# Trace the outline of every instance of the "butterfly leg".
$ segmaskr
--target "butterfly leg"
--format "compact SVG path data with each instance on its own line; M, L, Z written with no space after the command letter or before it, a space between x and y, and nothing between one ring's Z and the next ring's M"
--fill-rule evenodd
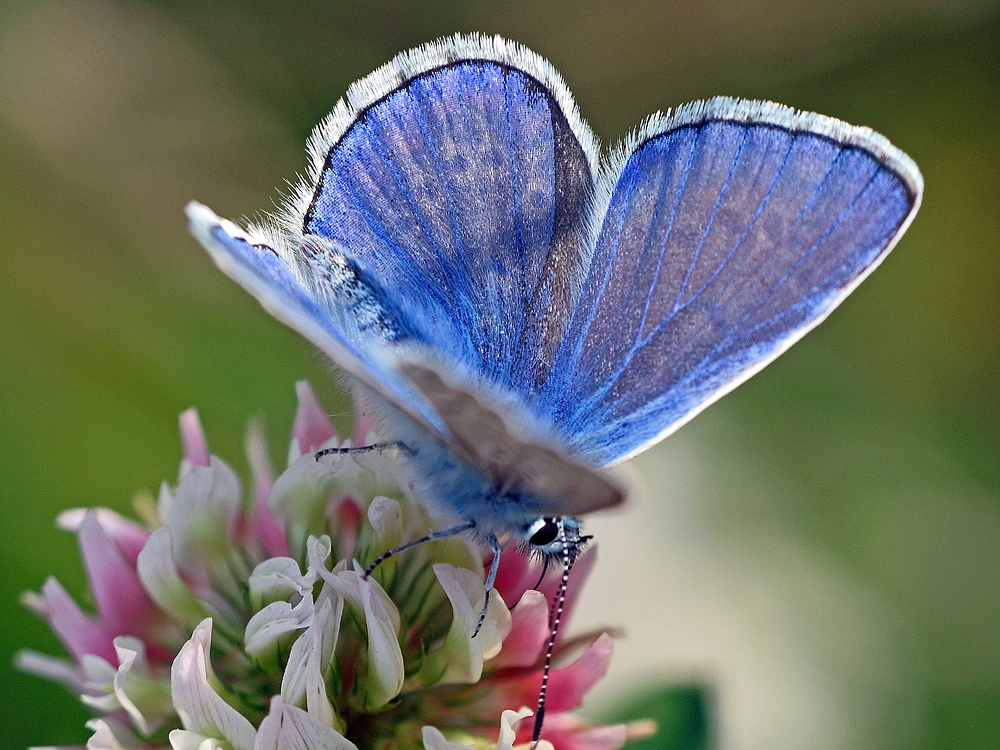
M381 454L387 451L396 451L408 457L415 455L415 451L401 441L390 441L376 443L364 446L358 446L339 448L330 448L319 451L314 454L315 459L318 460L322 457L328 455L353 455L374 452Z
M418 539L394 548L387 551L378 556L368 567L363 574L366 579L374 570L377 566L389 558L397 554L427 542L451 537L459 534L465 531L475 528L475 524L471 521L462 524L453 526L439 531L434 531Z
M490 599L491 591L494 585L499 566L502 549L496 536L492 535L486 535L486 538L493 552L493 559L487 577L485 584L485 594L484 603L474 632L472 638L477 636L485 620Z

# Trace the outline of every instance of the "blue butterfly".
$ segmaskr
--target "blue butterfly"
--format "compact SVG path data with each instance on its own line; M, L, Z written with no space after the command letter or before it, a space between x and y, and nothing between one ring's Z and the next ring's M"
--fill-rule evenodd
M490 589L504 539L514 539L569 568L585 541L577 516L621 502L624 493L600 471L648 449L769 363L827 316L885 257L913 219L922 195L922 177L911 159L873 131L768 102L716 98L652 116L604 157L560 75L540 56L498 37L456 36L403 53L353 86L309 139L310 170L278 215L244 231L196 202L186 208L192 231L221 269L255 296L267 310L315 344L363 391L411 469L413 490L428 506L457 522L429 539L472 530L496 552L486 589Z

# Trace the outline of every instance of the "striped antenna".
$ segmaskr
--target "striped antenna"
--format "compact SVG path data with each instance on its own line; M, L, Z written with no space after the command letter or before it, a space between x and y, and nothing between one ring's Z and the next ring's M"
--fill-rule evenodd
M579 549L579 542L575 540L572 546L567 537L564 523L560 523L560 535L562 542L562 575L551 613L551 630L545 656L542 681L535 715L535 719L530 748L534 750L541 734L544 716L547 690L554 648L562 617L566 596L569 574Z

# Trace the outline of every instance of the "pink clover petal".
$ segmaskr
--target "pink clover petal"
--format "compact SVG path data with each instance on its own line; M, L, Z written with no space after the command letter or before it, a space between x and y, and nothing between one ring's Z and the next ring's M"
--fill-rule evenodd
M580 705L586 692L606 674L613 650L613 642L609 634L605 633L598 637L576 661L564 667L555 669L550 673L546 710L552 714L569 711ZM533 672L508 681L498 682L498 689L508 696L504 702L524 705L532 703L537 697L539 682L539 672Z
M570 573L562 617L563 622L569 622L575 607L578 597L590 575L597 559L597 548L594 544L578 558ZM559 584L560 586L561 571L552 571L556 574L544 582L539 588L550 604L554 601ZM557 643L562 641L569 629L561 629L557 638Z
M93 598L100 616L101 626L112 636L128 634L147 637L151 628L161 615L147 594L133 565L105 531L95 513L86 513L78 531L78 539Z
M532 590L538 581L540 574L540 566L536 564L528 556L518 549L511 549L502 555L495 582L495 587L506 601L518 601L527 590Z
M357 538L361 520L365 515L364 509L351 497L344 497L334 506L333 515L335 524L339 531L339 548L346 554L353 553L357 545Z
M159 608L176 622L191 628L208 614L205 609L182 579L174 561L170 529L165 527L155 530L137 559L137 573L146 591Z
M537 663L544 652L549 635L549 604L539 591L527 590L515 607L511 610L512 622L510 635L504 640L502 650L494 663L498 667L530 667Z
M208 617L196 627L192 636L182 647L171 667L171 687L173 703L185 729L203 736L227 741L234 750L253 750L256 731L248 720L228 703L217 691L218 681L211 669L208 656L211 645L212 620Z
M115 658L113 643L114 636L107 634L95 620L83 613L75 602L55 578L49 578L42 587L41 595L50 625L55 634L78 663L88 654L93 654L112 662Z
M561 750L619 750L629 738L629 726L625 724L598 726L588 725L572 715L563 713L554 715L546 721L543 733L546 739ZM524 739L530 736L523 732Z
M297 411L292 430L293 438L289 452L289 464L307 453L314 453L325 443L338 436L325 410L320 404L310 384L306 381L298 381L295 386L298 399Z
M203 572L226 560L232 552L237 530L242 518L242 493L239 480L233 470L222 460L212 455L209 467L195 466L181 479L164 521L171 529L174 557L186 570Z
M436 727L428 726L422 726L422 741L424 746L424 750L475 750L475 746L470 744L462 744L448 741L440 731Z
M210 456L206 437L196 409L192 408L183 412L179 418L180 431L185 459L190 466L198 466L205 467L209 466Z
M604 677L608 669L614 648L613 639L606 633L602 633L575 662L563 668L554 670L550 677L550 705L553 712L569 711L576 708L582 703L584 696L594 684Z
M249 427L246 443L246 452L251 472L253 492L253 511L250 523L251 534L261 545L269 557L280 557L288 555L288 545L284 530L267 506L267 498L273 486L274 476L263 434L263 430L259 421L254 420Z
M359 750L356 746L342 735L313 716L299 708L285 704L279 696L273 696L269 712L261 723L253 750Z
M479 681L482 674L484 660L492 658L500 651L503 639L509 634L511 626L511 614L498 594L491 596L485 620L477 636L473 637L480 615L485 592L482 577L471 571L444 563L433 565L434 573L451 603L453 614L452 622L443 646L428 655L421 676L428 684L472 684Z
M84 508L67 510L59 514L56 521L58 528L77 533L88 513L94 515L107 536L113 540L130 563L134 565L139 552L143 547L151 532L140 524L108 508L99 507L88 509Z
M576 748L580 750L617 750L623 746L628 738L628 726L623 724L599 726L576 732L572 738L567 740L564 746L571 749Z

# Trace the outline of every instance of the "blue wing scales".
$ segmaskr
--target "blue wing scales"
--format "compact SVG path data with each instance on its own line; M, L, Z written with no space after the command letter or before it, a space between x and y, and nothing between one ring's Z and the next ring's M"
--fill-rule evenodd
M431 53L392 76L383 71L344 122L326 126L316 150L322 157L316 189L310 194L299 231L329 240L374 278L392 280L387 287L426 344L495 383L526 393L543 380L563 333L587 263L584 220L597 162L592 134L579 118L562 81L541 59L513 46L502 54L485 43L466 59L437 60ZM328 259L299 257L302 277L311 277Z
M821 320L879 263L914 215L921 190L920 175L908 158L871 131L771 104L720 99L693 106L673 117L651 122L609 168L605 178L610 186L589 276L542 394L542 411L550 416L577 454L602 466L617 463L656 442L768 363Z

